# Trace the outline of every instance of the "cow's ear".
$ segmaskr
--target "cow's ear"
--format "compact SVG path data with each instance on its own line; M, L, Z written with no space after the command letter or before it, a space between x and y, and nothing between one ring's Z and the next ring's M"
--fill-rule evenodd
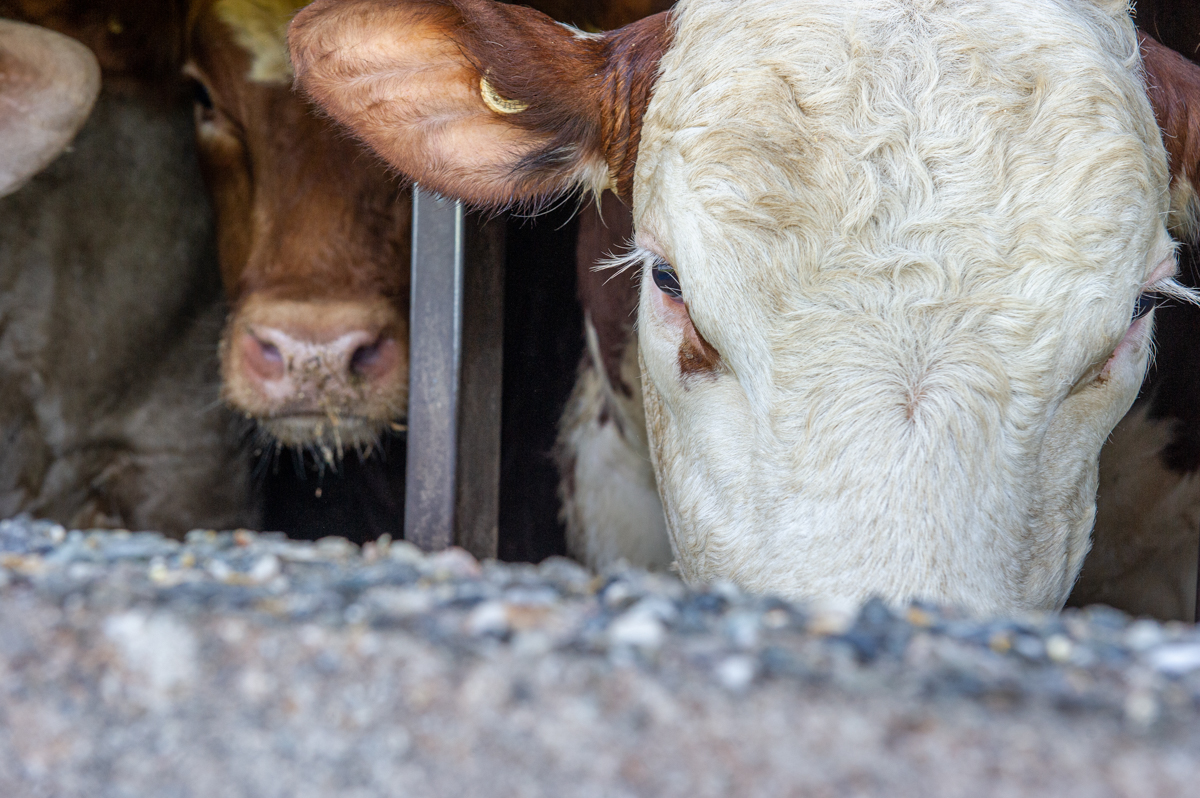
M1139 33L1147 89L1169 158L1171 175L1171 230L1178 237L1193 242L1200 240L1200 66L1162 45L1143 33Z
M288 34L298 87L403 174L440 193L486 207L536 203L581 186L598 192L608 186L629 199L642 118L670 31L663 13L607 34L587 34L559 24L533 9L483 0L317 0L295 17Z
M91 51L74 40L42 28L7 20L0 20L0 197L15 190L30 177L46 165L66 147L87 117L100 89L100 69Z

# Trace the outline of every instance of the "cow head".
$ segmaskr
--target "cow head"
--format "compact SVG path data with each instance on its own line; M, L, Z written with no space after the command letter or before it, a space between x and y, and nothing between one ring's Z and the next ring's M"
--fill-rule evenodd
M691 580L727 577L752 590L802 596L928 598L991 612L1062 605L1088 547L1100 446L1135 397L1146 366L1154 296L1177 289L1167 219L1170 181L1167 158L1138 66L1138 42L1123 3L951 3L685 0L672 12L602 36L568 30L533 12L480 0L319 0L297 17L289 35L300 86L402 172L434 189L483 206L530 203L576 188L614 190L632 205L636 234L628 261L642 268L638 324L644 403L657 478L680 571Z
M65 148L88 116L99 91L100 79L99 65L87 48L64 36L38 27L8 20L0 20L0 197L8 194L45 166Z
M405 414L407 395L408 244L411 208L409 192L371 155L323 119L291 87L292 75L284 38L287 22L304 0L194 0L189 13L185 73L194 81L197 136L204 170L216 209L220 265L231 312L221 343L223 390L226 400L277 441L290 446L315 446L326 455L343 446L369 446L386 426Z

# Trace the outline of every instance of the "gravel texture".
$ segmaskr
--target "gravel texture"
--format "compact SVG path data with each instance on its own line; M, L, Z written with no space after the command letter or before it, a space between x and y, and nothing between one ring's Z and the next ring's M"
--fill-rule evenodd
M267 534L194 532L182 543L148 533L69 532L53 524L17 519L0 524L0 796L772 796L1184 796L1200 791L1200 635L1194 627L1135 620L1105 607L985 623L930 606L895 612L875 602L853 615L748 596L727 585L692 591L670 576L627 570L594 576L563 558L536 565L479 563L459 549L428 556L401 542L355 546L334 537L310 545Z

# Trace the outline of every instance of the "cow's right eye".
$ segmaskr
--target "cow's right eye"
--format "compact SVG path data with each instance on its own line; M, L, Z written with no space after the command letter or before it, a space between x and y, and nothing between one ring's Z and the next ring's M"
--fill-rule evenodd
M1135 322L1155 309L1163 297L1155 291L1145 291L1139 297L1135 305L1131 321Z
M674 268L671 264L661 260L656 260L653 266L652 275L656 286L662 291L676 300L682 300L682 289Z
M205 110L213 110L214 104L210 92L204 84L196 80L192 80L193 96L193 100L199 107Z

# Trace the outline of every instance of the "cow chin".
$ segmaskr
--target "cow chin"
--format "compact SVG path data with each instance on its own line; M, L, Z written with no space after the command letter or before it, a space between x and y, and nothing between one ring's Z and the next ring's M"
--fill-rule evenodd
M359 450L369 450L377 445L386 433L398 425L389 418L328 414L298 413L256 419L257 429L270 440L285 447L301 449L314 449L321 453L341 453L348 449Z

